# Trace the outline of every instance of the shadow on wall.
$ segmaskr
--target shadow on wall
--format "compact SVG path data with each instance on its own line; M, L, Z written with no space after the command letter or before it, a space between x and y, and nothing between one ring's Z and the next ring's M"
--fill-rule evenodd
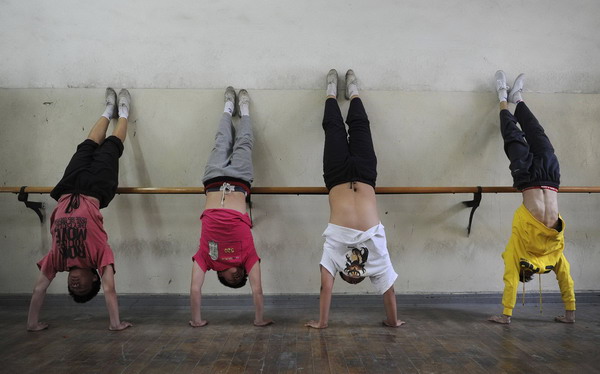
M152 228L152 230L161 230L163 223L156 199L156 195L135 196L135 198L143 198L143 215L139 215L134 216L133 213L141 210L132 208L133 196L125 196L119 200L118 215L119 229L128 228L126 229L133 230L125 235L136 238L143 237L142 233L135 231L136 226L131 223L141 220L145 221L145 226ZM153 186L144 157L143 148L140 144L137 134L137 118L134 107L130 116L131 120L127 140L131 149L135 161L133 170L137 171L137 175L132 179L138 181L143 186ZM135 257L139 256L141 251L152 249L153 254L159 256L166 251L161 250L165 243L157 243L156 241L134 240L135 243L124 241L120 241L120 248L116 249L125 257ZM120 185L127 185L127 174L123 173L120 181ZM168 245L172 244L167 241L163 241ZM170 266L165 263L164 266ZM168 269L169 272L174 269Z

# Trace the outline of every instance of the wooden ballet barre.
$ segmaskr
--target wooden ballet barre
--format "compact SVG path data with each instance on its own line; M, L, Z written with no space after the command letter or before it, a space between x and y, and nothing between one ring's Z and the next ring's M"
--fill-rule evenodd
M515 193L520 191L512 187L504 186L483 186L481 187L376 187L376 194L447 194L470 193ZM119 187L116 194L204 194L204 187ZM261 195L325 195L329 193L325 187L251 187L252 194ZM46 194L50 193L53 187L31 187L27 186L22 192L20 187L0 187L0 193L23 193ZM559 193L600 193L600 186L566 186L560 188Z
M446 194L473 193L473 199L461 202L467 207L471 209L467 231L470 236L474 214L481 202L483 193L516 193L520 191L512 187L500 186L483 187L479 186L476 187L376 187L375 194ZM0 187L0 193L18 193L18 200L25 203L26 207L32 209L38 216L42 224L44 204L40 202L28 202L28 193L45 194L51 193L52 187L35 187L24 186L20 187ZM116 189L118 194L204 194L204 187L121 187ZM252 194L275 195L326 195L329 191L324 187L251 187ZM591 187L577 186L572 187L568 186L559 188L561 193L600 193L600 186Z

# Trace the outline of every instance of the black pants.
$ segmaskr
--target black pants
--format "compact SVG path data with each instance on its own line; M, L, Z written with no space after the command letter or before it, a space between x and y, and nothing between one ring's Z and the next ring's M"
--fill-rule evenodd
M52 197L57 200L64 194L75 193L87 195L97 198L100 202L100 208L106 207L114 197L118 184L119 159L123 152L124 147L121 140L115 136L109 136L100 145L92 140L88 139L78 145L77 150L73 156L66 169L64 175L60 181L51 192Z
M322 125L325 132L325 139L323 163L323 168L325 185L329 190L339 184L357 181L365 183L375 187L377 172L377 158L374 150L368 117L360 98L354 98L350 103L347 119L348 129L347 133L337 100L330 98L326 101L323 121Z
M510 161L510 168L515 187L520 190L534 186L547 186L558 188L560 183L560 172L559 163L552 145L543 128L523 101L517 105L514 116L507 110L500 111L501 131L504 141L504 150ZM521 125L522 131L517 126L517 121Z

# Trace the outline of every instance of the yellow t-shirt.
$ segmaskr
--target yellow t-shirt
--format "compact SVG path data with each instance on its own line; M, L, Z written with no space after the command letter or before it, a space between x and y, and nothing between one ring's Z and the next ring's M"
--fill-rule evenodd
M504 308L503 314L510 316L515 305L519 280L519 276L522 266L530 269L535 273L547 273L554 270L559 284L562 298L566 310L575 310L575 304L574 283L570 275L570 266L563 253L565 224L563 218L559 215L561 232L547 227L530 213L522 204L515 212L512 227L512 233L504 253L502 255L505 264L504 279L505 284L502 301Z

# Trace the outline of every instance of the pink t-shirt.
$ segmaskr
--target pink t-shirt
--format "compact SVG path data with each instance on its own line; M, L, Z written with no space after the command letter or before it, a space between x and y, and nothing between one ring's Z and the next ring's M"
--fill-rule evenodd
M244 267L248 274L256 262L260 260L256 252L251 231L252 224L248 215L232 209L206 209L201 216L202 226L199 249L193 258L204 272L209 270L222 271L232 267Z
M70 201L71 194L65 194L59 199L58 204L52 213L51 220L52 247L49 253L37 263L38 267L49 280L53 279L57 272L66 271L73 267L97 269L101 277L105 266L113 264L114 269L114 254L108 243L108 237L103 228L103 218L99 210L99 204L97 200L84 195L79 195L79 207L69 213L65 213Z

